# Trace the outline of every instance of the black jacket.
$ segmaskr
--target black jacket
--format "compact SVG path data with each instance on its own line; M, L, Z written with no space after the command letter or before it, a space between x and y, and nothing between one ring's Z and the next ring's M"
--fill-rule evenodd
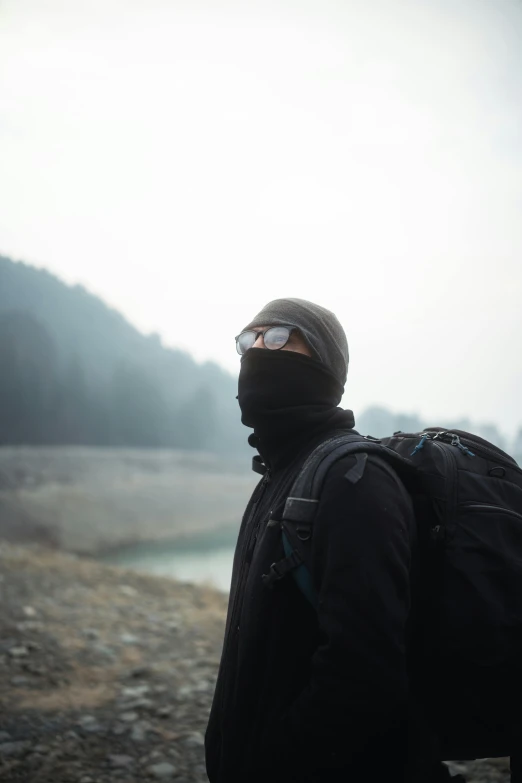
M317 614L301 593L290 576L280 581L272 591L260 579L273 562L284 557L280 527L266 527L269 513L281 507L308 452L332 432L325 432L308 445L287 465L267 474L259 483L247 507L240 530L235 556L223 654L206 737L207 772L211 783L318 783L404 780L407 738L408 683L406 651L410 608L410 569L415 532L411 500L402 486L376 459L368 458L363 478L355 485L343 478L354 462L354 457L344 457L329 470L315 520L313 540L313 578L321 600Z

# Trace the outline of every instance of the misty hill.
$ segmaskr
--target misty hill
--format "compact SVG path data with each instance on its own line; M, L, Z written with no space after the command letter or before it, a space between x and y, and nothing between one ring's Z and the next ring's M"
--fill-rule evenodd
M144 336L119 314L80 286L68 286L46 271L0 256L0 444L90 444L120 446L168 447L230 452L246 447L245 431L239 421L235 379L212 362L199 365L185 352L164 347L158 335Z
M158 335L143 335L121 315L80 286L68 286L48 272L0 256L0 444L48 444L175 448L230 453L249 453L245 430L240 423L236 379L213 363L198 364L185 352L163 346ZM385 408L375 406L355 413L357 431L379 437L398 431L418 431L427 426L435 425L472 431L522 459L522 431L507 443L494 424L477 424L466 419L458 421L423 421L416 414L394 413Z

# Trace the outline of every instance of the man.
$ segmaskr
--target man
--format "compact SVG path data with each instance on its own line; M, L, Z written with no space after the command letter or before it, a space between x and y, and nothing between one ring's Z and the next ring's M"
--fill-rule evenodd
M206 737L207 772L211 783L324 783L405 780L406 768L409 687L406 656L410 613L410 572L414 534L412 502L401 484L376 458L368 457L362 479L353 484L344 477L354 464L354 456L344 457L329 469L314 523L312 547L314 584L320 599L316 612L289 576L269 590L261 579L272 563L284 557L280 526L267 524L277 516L307 455L328 436L354 428L353 412L337 408L342 396L348 368L348 347L344 332L333 312L301 299L281 299L270 302L243 330L236 342L242 360L237 393L243 423L254 430L248 441L257 448L267 470L246 508L236 548L222 660Z

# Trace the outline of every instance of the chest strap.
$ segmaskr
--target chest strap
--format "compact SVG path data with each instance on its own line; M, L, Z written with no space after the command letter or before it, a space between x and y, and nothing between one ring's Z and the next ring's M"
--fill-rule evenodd
M289 573L300 566L303 562L301 555L297 550L292 550L290 554L284 558L271 564L268 574L261 575L262 580L265 586L272 588L274 587L275 583L284 578Z

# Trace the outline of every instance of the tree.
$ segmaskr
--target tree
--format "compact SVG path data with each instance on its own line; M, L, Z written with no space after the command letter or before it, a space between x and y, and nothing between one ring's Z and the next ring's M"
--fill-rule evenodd
M46 443L52 436L53 425L51 414L57 387L57 365L55 347L49 334L43 325L30 314L18 311L5 311L0 313L0 443Z
M109 420L110 442L115 445L130 446L153 447L165 445L164 430L167 419L167 412L165 403L161 393L140 368L122 362L115 370L109 390Z

